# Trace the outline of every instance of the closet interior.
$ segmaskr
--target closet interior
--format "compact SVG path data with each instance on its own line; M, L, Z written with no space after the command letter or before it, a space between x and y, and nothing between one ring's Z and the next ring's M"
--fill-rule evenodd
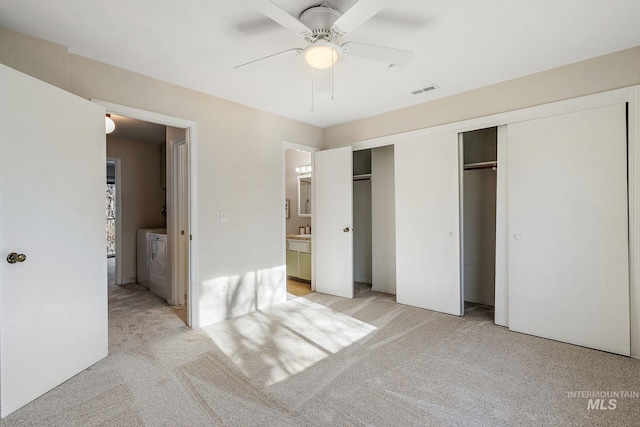
M481 304L491 306L495 305L496 230L497 172L497 127L489 128L462 133L461 141L464 166L462 172L462 220L463 296L465 303Z
M353 271L354 277L354 295L370 289L372 285L372 214L371 149L353 152L353 231L354 265Z
M393 146L385 146L372 149L353 151L353 253L354 295L371 289L380 292L395 294L395 199Z

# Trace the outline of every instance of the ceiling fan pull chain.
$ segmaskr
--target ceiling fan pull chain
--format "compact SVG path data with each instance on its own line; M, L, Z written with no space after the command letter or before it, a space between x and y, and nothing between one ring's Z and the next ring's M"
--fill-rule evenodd
M311 91L311 112L314 112L314 95L315 89L314 91L315 81L315 69L313 68L311 68L312 72Z
M331 99L333 102L334 98L334 66L332 62L331 69ZM332 54L333 56L333 53Z

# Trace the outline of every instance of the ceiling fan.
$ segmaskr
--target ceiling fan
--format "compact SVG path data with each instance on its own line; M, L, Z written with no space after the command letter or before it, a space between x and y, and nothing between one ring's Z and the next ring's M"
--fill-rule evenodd
M235 70L242 71L251 69L273 59L290 55L302 55L308 64L315 69L325 69L333 66L341 56L347 55L364 58L388 64L391 69L402 67L411 60L414 52L387 47L348 41L340 45L336 44L337 39L344 36L354 30L382 10L383 6L383 0L359 0L344 13L326 1L306 9L296 18L269 0L245 0L257 10L286 29L305 39L309 43L304 49L300 48L289 49L236 66Z

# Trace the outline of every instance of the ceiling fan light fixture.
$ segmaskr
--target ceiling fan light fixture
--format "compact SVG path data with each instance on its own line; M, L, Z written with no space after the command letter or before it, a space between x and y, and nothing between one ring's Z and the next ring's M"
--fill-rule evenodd
M307 63L312 67L318 69L325 69L330 67L335 64L340 56L340 47L333 43L323 40L317 40L317 41L307 46L304 50L304 57Z

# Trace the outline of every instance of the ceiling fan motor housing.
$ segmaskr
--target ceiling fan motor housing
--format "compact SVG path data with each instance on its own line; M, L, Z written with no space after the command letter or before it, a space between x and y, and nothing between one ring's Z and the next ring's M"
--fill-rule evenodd
M300 21L312 30L311 34L305 36L309 42L313 42L319 39L323 39L332 42L340 35L334 30L333 25L342 14L341 12L334 8L323 3L323 5L311 7L302 12L299 18Z
M374 0L355 2L361 7L351 7L344 13L326 1L302 11L298 19L294 18L291 14L278 6L271 0L250 0L256 9L288 30L305 39L309 43L304 49L298 48L291 49L264 57L236 67L234 69L246 69L262 61L294 52L298 54L303 53L305 61L315 69L325 69L333 66L339 58L347 53L352 56L359 57L399 67L407 64L413 56L413 52L388 47L372 45L350 41L340 45L336 44L337 39L346 35L365 22L381 10L384 5L380 0Z

